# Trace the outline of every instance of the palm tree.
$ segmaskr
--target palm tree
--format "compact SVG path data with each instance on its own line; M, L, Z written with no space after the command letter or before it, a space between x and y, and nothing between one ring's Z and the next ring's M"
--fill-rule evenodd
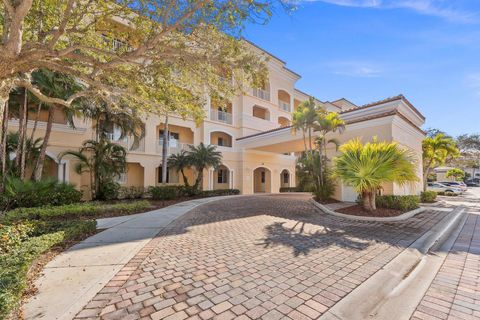
M120 176L126 169L126 149L119 145L105 140L98 141L94 140L87 140L82 143L82 147L77 151L66 151L60 155L60 159L67 155L72 156L78 160L75 166L75 171L79 174L86 172L90 172L91 192L92 199L101 199L103 187L108 183L113 181L113 179Z
M375 138L373 142L363 144L357 139L348 142L340 147L341 154L335 160L335 175L348 185L354 187L357 192L362 196L364 210L371 211L376 210L375 199L377 190L381 187L382 183L386 183L390 182L402 185L412 182L418 181L410 153L406 150L402 149L395 142L377 142Z
M221 165L222 157L222 153L216 150L216 146L212 145L205 146L202 142L197 146L189 146L188 157L190 158L191 164L197 171L197 177L194 184L193 189L198 190L203 180L203 170L212 167L216 169Z
M182 150L182 151L176 154L172 154L168 159L168 167L170 167L175 168L177 173L181 172L185 186L189 187L189 183L187 178L184 172L185 169L190 167L191 165L191 160L188 154L185 150Z
M44 69L40 69L32 74L33 80L42 92L47 95L52 97L64 99L68 98L75 93L82 89L82 87L73 77L56 72ZM56 112L63 112L70 126L74 127L73 117L78 111L74 108L79 105L75 103L70 108L54 105L43 105L48 107L48 116L45 133L41 150L36 162L32 176L35 181L41 180L43 171L44 161L45 163L46 152L51 134L54 119Z
M295 133L300 130L302 132L302 136L304 145L304 149L305 153L307 150L306 133L307 129L305 115L303 111L303 107L300 105L294 113L293 112L292 119L292 130L293 134L297 134Z
M422 143L423 159L423 178L424 190L426 190L428 174L429 176L431 169L437 166L442 165L450 158L455 158L459 156L460 152L454 140L442 133L440 133L433 137L428 137L424 139Z
M9 155L15 153L21 143L20 132L9 132L6 137L6 175L15 176L21 177L19 176L20 171L18 167L20 164L16 161L11 161ZM30 166L34 164L39 155L41 149L42 143L42 139L40 138L35 139L27 138L25 142L25 148L26 150L23 156L25 160L25 164Z

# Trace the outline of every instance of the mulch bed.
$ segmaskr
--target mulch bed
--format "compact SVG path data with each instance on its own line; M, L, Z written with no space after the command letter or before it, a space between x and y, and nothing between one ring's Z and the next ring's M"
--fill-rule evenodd
M322 200L314 199L318 202L325 205L326 204L330 204L337 203L341 202L335 199L331 198L326 200Z
M400 210L381 208L377 208L377 210L372 212L366 211L368 210L363 209L363 207L359 205L356 205L348 207L344 208L335 210L340 213L356 216L373 217L393 217L401 215L403 212Z

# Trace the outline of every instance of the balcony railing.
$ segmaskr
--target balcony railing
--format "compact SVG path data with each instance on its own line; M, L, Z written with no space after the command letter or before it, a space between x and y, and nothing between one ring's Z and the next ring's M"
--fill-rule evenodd
M227 112L213 109L210 112L210 119L215 121L224 122L222 123L232 124L232 114Z
M279 101L279 105L280 109L284 110L285 111L290 112L291 108L290 110L290 103L280 100Z
M265 100L270 101L270 92L266 90L257 88L254 88L253 91L253 95L261 99Z
M169 148L168 155L180 153L179 152L183 150L189 151L189 145L191 144L177 142L179 141L175 139L170 139L169 144ZM163 139L158 139L157 142L156 150L157 154L162 154L163 152Z
M119 139L112 134L110 133L111 134L107 134L106 138L110 141L119 145L123 146L127 151L140 152L144 152L145 150L145 141L143 138L139 140L137 144L135 146L135 140L132 138L128 137L122 138L124 139Z

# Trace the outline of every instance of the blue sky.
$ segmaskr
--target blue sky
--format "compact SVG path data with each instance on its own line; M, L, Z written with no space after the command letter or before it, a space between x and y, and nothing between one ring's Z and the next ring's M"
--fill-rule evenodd
M295 12L287 13L278 8L268 25L248 25L244 33L245 37L288 63L287 67L303 76L296 86L322 100L334 100L343 96L357 104L364 104L402 93L428 118L425 128L432 127L443 130L452 135L479 132L480 112L480 0L314 0L299 2Z

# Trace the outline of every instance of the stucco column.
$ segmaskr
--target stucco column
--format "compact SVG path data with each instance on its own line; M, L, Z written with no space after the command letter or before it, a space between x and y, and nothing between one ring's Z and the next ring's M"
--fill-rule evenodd
M156 176L157 178L156 169L156 165L152 162L142 162L139 164L143 167L144 171L144 186L145 188L156 185Z
M229 173L229 188L232 189L234 188L234 182L233 184L234 174L233 170L230 170Z
M149 119L145 124L145 138L144 136L145 144L145 153L149 153L152 154L156 153L157 138L157 134L156 129L158 122L153 119Z

